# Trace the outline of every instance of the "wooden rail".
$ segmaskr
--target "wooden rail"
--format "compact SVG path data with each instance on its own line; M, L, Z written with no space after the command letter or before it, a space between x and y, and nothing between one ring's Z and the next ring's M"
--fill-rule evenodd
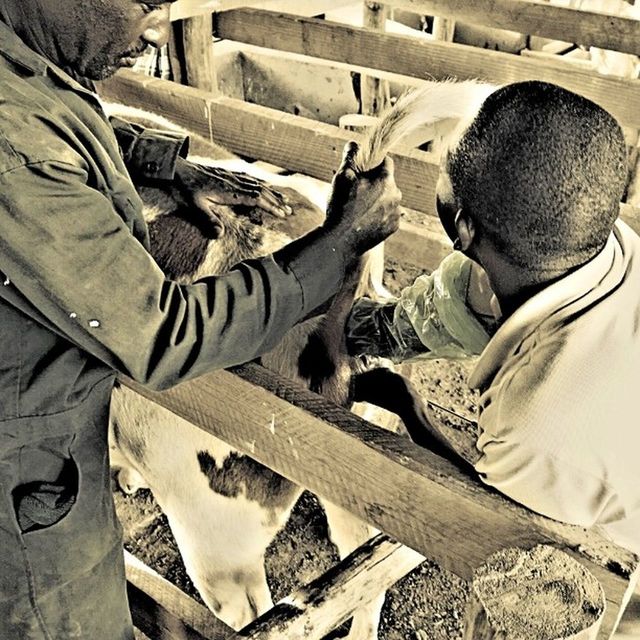
M320 640L351 617L356 609L368 603L424 561L423 557L411 549L389 539L386 535L380 534L360 547L317 579L286 597L269 611L230 639L271 640L295 639Z
M573 42L577 44L593 46L640 55L640 21L631 18L525 0L385 0L388 5L413 11L421 14L451 17L482 25L517 31L522 33Z
M224 640L235 632L217 618L203 605L198 603L125 550L125 557L128 597L134 625L152 640L176 639L185 640Z
M184 127L219 143L240 155L267 161L293 171L305 173L321 180L329 181L339 165L344 144L351 139L358 139L358 134L329 125L238 100L224 97L217 98L205 92L164 80L149 78L124 69L114 78L101 84L100 94L107 99L142 108L153 109ZM403 203L409 208L424 212L434 220L421 235L431 243L439 258L447 244L435 217L435 187L439 171L439 161L434 154L418 151L394 154L396 180L403 194ZM636 230L640 232L640 210L623 205L621 217ZM409 253L419 260L418 266L432 267L427 246L416 244ZM402 234L388 244L391 252L395 242L406 247L412 246L411 235L418 227L405 226Z
M233 370L216 372L162 393L152 391L129 381L125 382L134 390L242 451L269 467L347 510L446 568L466 579L492 554L506 547L530 548L538 544L551 544L569 553L585 566L603 586L608 603L600 639L608 637L640 560L630 552L619 548L590 531L556 522L534 514L490 490L449 462L393 434L372 425L343 409L306 390L255 365L246 365Z
M367 30L316 19L252 9L238 9L216 15L216 36L267 48L272 48L358 66L367 67L427 80L460 79L481 79L497 84L535 79L554 83L581 94L599 104L614 115L624 125L640 128L640 81L602 76L593 71L577 69L561 61L553 62L446 42L431 42L406 36L375 33Z

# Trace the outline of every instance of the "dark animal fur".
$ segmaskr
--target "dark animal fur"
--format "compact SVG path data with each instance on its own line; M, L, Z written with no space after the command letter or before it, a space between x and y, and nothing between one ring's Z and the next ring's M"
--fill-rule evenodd
M199 451L197 457L201 472L207 477L210 488L215 492L225 497L234 498L243 494L247 499L256 501L261 505L268 508L283 509L289 506L298 493L297 486L248 456L233 452L218 466L215 459L206 451Z

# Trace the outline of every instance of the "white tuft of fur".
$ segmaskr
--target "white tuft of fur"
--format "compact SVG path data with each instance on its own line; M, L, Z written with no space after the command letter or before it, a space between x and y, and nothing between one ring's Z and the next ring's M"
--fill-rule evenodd
M366 135L365 141L361 144L354 160L354 169L358 172L366 172L374 169L380 165L389 151L401 143L409 142L415 147L429 140L420 138L420 133L425 127L447 119L466 119L475 114L489 95L496 90L498 86L471 80L459 82L451 81L431 82L420 88L402 95L395 104Z

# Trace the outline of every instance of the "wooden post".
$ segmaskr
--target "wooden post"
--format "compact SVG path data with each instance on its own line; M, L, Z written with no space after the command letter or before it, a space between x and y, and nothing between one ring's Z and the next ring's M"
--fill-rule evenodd
M389 107L390 101L389 82L386 80L363 75L361 85L362 114L375 116L379 115ZM383 33L385 31L385 27L388 11L387 7L377 2L373 2L365 0L364 5L364 13L363 26L367 29Z
M211 13L188 18L183 21L183 33L186 79L187 84L191 86L218 96L218 85L213 56L212 17Z
M465 618L464 640L519 640L524 637L530 640L594 640L597 636L604 616L605 598L602 586L585 567L563 552L553 547L540 545L529 551L511 548L496 552L475 572Z
M433 22L432 33L434 40L449 42L453 41L456 24L455 18L434 17Z

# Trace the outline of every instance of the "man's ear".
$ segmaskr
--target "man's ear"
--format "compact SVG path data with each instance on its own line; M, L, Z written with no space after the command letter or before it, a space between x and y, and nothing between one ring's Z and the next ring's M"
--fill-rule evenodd
M459 240L460 244L460 250L466 253L472 244L475 238L476 232L476 228L472 218L471 218L465 213L463 209L460 209L457 213L454 222Z

